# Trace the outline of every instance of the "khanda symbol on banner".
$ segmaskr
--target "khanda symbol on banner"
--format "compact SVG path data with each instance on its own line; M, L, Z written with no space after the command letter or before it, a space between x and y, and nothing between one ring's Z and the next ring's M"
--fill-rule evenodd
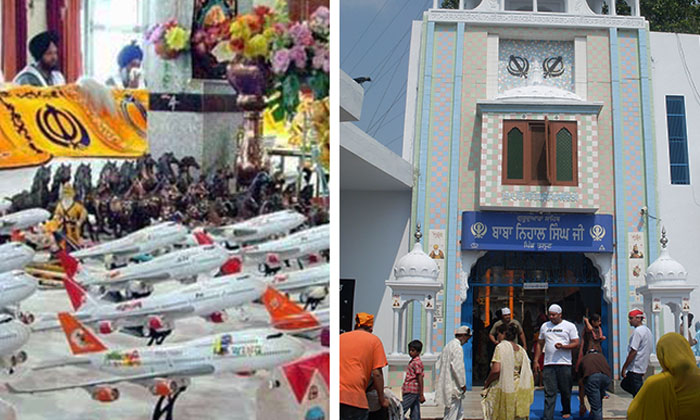
M601 241L604 236L605 236L606 232L605 228L600 225L596 224L590 228L589 232L594 241Z
M90 145L90 138L88 132L78 119L69 111L65 110L61 110L49 104L39 109L36 114L36 123L41 132L52 142L58 145L75 149L83 149Z
M476 239L484 238L483 237L487 232L487 227L481 222L475 222L471 227L471 231L475 238Z

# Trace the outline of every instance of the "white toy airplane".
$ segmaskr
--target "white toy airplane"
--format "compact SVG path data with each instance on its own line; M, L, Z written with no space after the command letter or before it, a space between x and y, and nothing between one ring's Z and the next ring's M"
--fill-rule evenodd
M211 228L206 228L211 234L231 239L238 244L265 239L275 235L286 234L306 221L306 217L296 211L290 210L284 210L255 217L235 224Z
M149 253L171 246L176 243L183 241L187 235L188 231L185 226L172 222L164 222L144 228L121 238L117 239L91 247L79 250L71 253L72 256L79 259L88 258L102 258L108 255L120 258L126 258Z
M240 272L242 267L242 261L240 257L231 255L222 247L212 243L210 238L201 232L196 232L197 238L201 245L172 252L142 263L128 265L120 268L107 271L101 270L91 270L81 265L76 259L64 252L59 252L58 257L67 276L78 280L80 284L89 290L94 287L99 289L99 295L109 291L118 291L126 289L127 297L141 297L149 295L153 290L153 284L169 280L179 280L185 282L193 282L199 274L210 275L218 271L225 275L234 274Z
M0 365L7 369L11 375L14 371L14 368L19 364L27 360L27 354L23 351L16 352L28 341L30 335L30 328L23 323L18 321L7 315L0 315Z
M175 320L188 317L199 316L213 323L224 323L227 318L226 309L241 306L260 298L268 286L248 273L218 277L197 283L166 293L120 303L99 303L89 296L84 289L69 277L64 282L66 290L75 311L74 316L82 322L94 325L100 334L108 334L119 330L136 335L150 338L149 344L161 344L173 329ZM32 328L35 332L57 327L48 320L43 320Z
M244 247L242 250L244 257L265 265L266 270L266 274L272 271L270 267L280 267L282 261L287 261L291 259L296 259L321 252L330 248L330 227L327 223L307 230L300 231L280 239Z
M47 210L40 208L32 208L13 213L0 217L0 235L10 235L15 230L23 230L37 225L44 222L52 216Z
M110 402L119 399L119 390L113 385L123 382L130 382L143 386L160 399L154 412L154 418L159 418L163 414L162 402L167 398L166 409L171 417L176 397L188 387L192 377L230 372L244 374L263 369L269 369L292 361L302 356L306 348L299 340L272 329L253 329L212 335L172 345L155 348L147 347L111 350L69 313L59 313L58 317L74 357L42 364L36 370L74 365L119 376L110 378L44 388L18 389L7 383L9 391L15 393L37 393L82 388L89 392L93 399L103 402Z
M33 249L19 242L10 242L0 245L0 273L23 268L34 259L35 252Z
M21 270L13 270L5 273L0 273L0 308L4 308L16 304L32 295L36 290L38 286L38 280L30 275Z
M330 280L330 264L326 263L301 270L286 273L276 274L269 283L278 290L289 293L302 291L308 288L328 284Z

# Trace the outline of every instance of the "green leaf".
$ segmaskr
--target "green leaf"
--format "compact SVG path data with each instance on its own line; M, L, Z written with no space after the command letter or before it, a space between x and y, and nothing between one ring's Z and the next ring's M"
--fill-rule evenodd
M287 111L291 113L295 111L299 103L299 94L300 84L298 76L294 73L289 73L283 81L282 88L283 104Z
M316 71L309 79L309 84L311 88L314 92L315 99L323 99L328 96L329 92L329 76L321 71Z

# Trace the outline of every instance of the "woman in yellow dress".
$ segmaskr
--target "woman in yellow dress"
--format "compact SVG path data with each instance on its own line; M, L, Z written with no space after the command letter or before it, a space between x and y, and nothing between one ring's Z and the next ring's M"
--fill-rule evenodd
M534 384L530 361L527 355L526 350L516 343L518 335L517 325L509 324L506 329L504 338L496 347L491 364L491 371L485 382L482 394L482 407L485 420L511 420L529 418L530 407L534 399Z
M696 364L696 360L688 342L683 336L677 333L667 333L658 341L656 349L658 359L662 368L662 372L648 378L628 408L627 415L628 420L644 420L648 419L661 420L687 420L699 418L700 408L700 369Z

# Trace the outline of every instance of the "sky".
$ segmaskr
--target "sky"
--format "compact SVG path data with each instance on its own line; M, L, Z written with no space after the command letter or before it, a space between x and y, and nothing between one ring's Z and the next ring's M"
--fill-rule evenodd
M404 122L406 83L407 79L411 21L422 19L422 13L432 6L432 0L340 0L340 68L353 78L362 77L371 77L372 81L363 84L365 91L361 120L354 123L397 154L401 154Z

